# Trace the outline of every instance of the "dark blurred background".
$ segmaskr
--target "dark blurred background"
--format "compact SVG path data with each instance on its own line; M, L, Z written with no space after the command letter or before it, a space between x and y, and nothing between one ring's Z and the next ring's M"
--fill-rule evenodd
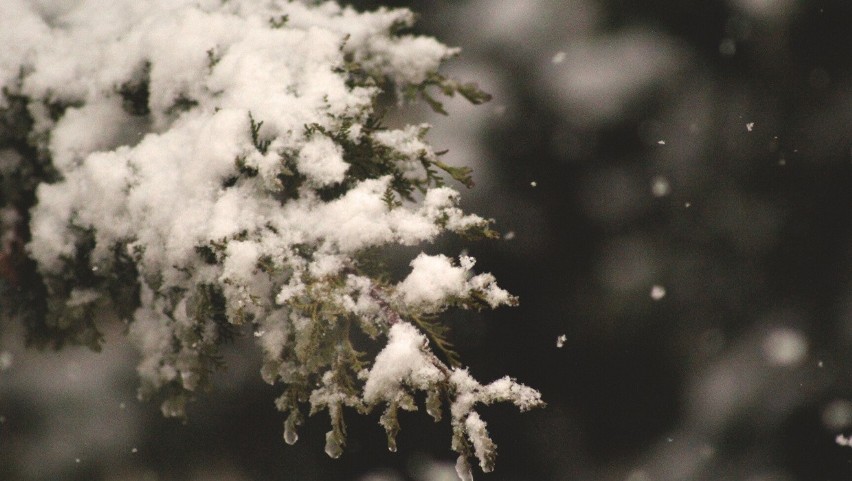
M454 255L465 249L522 301L520 308L448 315L458 349L476 377L485 381L509 374L542 391L548 408L522 415L504 405L484 409L483 415L500 449L496 472L475 477L484 480L673 481L677 480L826 481L852 480L852 448L837 444L836 435L852 435L852 100L852 3L847 0L498 0L354 2L357 7L406 6L421 14L415 31L463 48L462 57L447 64L447 75L477 82L495 98L478 108L453 98L446 118L418 108L402 108L388 123L429 122L434 126L429 138L437 150L450 149L445 161L475 167L477 187L463 193L467 209L495 219L504 240L463 244L451 237L424 249ZM244 358L252 339L242 339L228 353L230 369L221 375L216 390L192 406L188 425L162 419L156 405L135 401L134 355L114 332L104 354L69 349L57 354L27 353L8 335L0 357L0 479L53 480L280 480L447 481L455 479L448 424L434 424L422 412L403 416L398 453L388 453L376 417L349 416L349 450L338 460L327 459L322 449L327 419L310 419L297 446L286 446L281 438L283 419L272 404L278 390L261 383L257 359Z

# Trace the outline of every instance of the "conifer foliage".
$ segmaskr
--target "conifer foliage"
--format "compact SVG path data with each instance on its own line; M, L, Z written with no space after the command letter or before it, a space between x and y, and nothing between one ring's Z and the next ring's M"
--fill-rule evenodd
M139 349L140 398L159 400L164 416L184 418L186 403L210 385L212 373L221 366L220 346L237 335L253 332L263 353L262 379L282 387L276 405L284 414L284 440L293 444L307 415L326 410L331 420L325 452L337 458L346 447L345 413L380 410L390 449L395 451L398 410L417 410L415 395L425 393L425 410L438 421L448 406L460 477L470 478L470 459L475 458L484 471L492 470L496 451L475 405L506 401L524 410L542 405L538 392L507 377L482 385L460 366L437 317L448 308L481 309L517 303L488 273L473 274L474 258L419 254L404 279L392 280L369 262L383 246L429 243L444 231L472 237L496 237L487 220L458 209L459 193L446 183L470 184L470 170L445 164L425 140L428 124L391 129L382 126L382 103L389 93L401 101L424 101L438 111L444 110L436 96L460 94L476 104L488 99L475 85L456 82L437 73L441 62L458 53L433 39L404 33L414 19L404 8L360 13L333 3L244 0L189 0L38 2L7 0L0 7L0 198L2 322L25 322L30 344L58 348L68 343L101 347L100 323L119 318L128 322L128 337Z

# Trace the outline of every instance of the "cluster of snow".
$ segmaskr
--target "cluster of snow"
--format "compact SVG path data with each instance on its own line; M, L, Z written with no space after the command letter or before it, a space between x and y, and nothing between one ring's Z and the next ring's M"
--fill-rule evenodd
M398 290L406 304L418 307L427 312L437 311L451 299L468 297L472 290L479 291L488 304L493 307L512 302L512 295L497 286L493 275L486 273L470 277L470 272L476 260L468 256L460 256L459 266L454 266L449 258L443 255L432 256L422 253L411 261L412 271L398 286Z
M310 191L301 192L301 198L289 202L282 208L276 205L262 220L272 223L278 232L288 236L291 244L306 242L325 244L326 248L338 251L351 252L368 247L392 242L405 245L414 245L420 242L432 240L443 230L439 222L446 217L448 229L462 231L471 226L483 223L483 219L474 215L464 215L456 205L459 194L448 187L434 188L428 192L422 204L418 208L402 207L389 210L383 196L388 190L391 179L386 176L381 178L364 180L338 199L326 202Z
M388 344L379 354L369 373L364 389L364 400L371 404L381 401L394 401L402 389L403 384L417 390L425 390L437 384L442 380L442 374L429 358L424 350L427 345L427 338L409 323L401 322L394 325L389 332Z
M323 185L338 183L344 180L344 176L349 167L344 161L342 149L326 136L316 136L308 141L300 150L297 163L298 169L310 179L318 184Z

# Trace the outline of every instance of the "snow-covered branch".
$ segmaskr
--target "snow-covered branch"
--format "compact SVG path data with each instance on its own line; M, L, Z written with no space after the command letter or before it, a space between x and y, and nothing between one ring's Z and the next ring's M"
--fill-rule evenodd
M436 316L450 307L492 308L517 302L490 274L472 274L473 258L420 255L411 262L412 272L398 283L370 273L362 253L391 244L414 245L431 241L444 232L493 237L488 221L458 209L459 192L446 185L442 173L470 185L469 170L443 164L425 140L427 125L392 130L381 126L380 93L390 91L407 100L421 98L440 111L429 88L481 102L488 98L472 85L451 81L436 73L442 61L458 53L430 38L399 34L414 21L411 12L401 9L360 13L328 1L317 5L280 1L82 1L69 6L11 0L0 5L0 127L3 198L1 276L12 289L3 309L27 323L34 344L60 346L67 342L101 346L95 311L129 321L128 337L140 350L140 397L160 397L164 416L184 417L186 402L210 384L210 376L221 364L218 346L251 327L264 354L263 379L285 386L275 405L286 414L285 441L295 443L306 404L312 413L327 409L332 421L325 451L337 458L345 445L344 406L363 412L381 403L387 406L381 420L393 449L397 409L415 409L414 391L426 391L428 411L438 419L442 403L449 403L461 467L474 455L484 470L493 469L494 445L473 405L508 400L524 410L542 404L537 392L508 378L483 386L457 365ZM355 329L386 344L373 362L354 346ZM430 350L430 339L446 357L449 367Z

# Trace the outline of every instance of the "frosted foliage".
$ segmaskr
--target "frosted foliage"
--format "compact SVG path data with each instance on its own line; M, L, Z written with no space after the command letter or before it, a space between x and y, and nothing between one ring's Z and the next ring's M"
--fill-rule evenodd
M36 201L27 218L31 240L26 246L50 297L46 325L65 338L97 347L101 338L90 313L108 307L129 322L128 336L140 351L141 398L159 397L164 415L182 417L193 394L209 386L211 373L220 367L219 345L250 327L264 355L263 380L284 386L276 406L286 414L285 440L294 444L306 408L329 411L332 423L325 448L335 458L345 447L344 407L365 412L378 405L387 407L381 421L395 450L396 408L415 410L414 391L426 391L428 412L438 419L442 404L450 404L456 431L452 448L463 456L476 456L484 470L493 466L493 445L473 405L507 400L525 409L541 404L538 393L507 378L483 387L457 366L436 315L451 307L492 308L517 302L490 274L473 274L474 258L419 254L411 263L411 272L397 283L376 272L373 255L384 245L421 245L448 231L464 235L493 237L488 221L458 208L459 194L439 172L467 184L469 171L444 165L424 139L428 124L385 130L376 106L384 88L413 101L429 87L479 100L488 96L436 74L441 62L458 53L434 39L396 33L413 24L413 13L401 8L362 13L330 2L181 0L49 1L6 0L0 3L0 110L23 104L30 145L55 173L35 187ZM373 362L353 346L349 333L356 329L385 345ZM1 151L0 169L15 172L26 161L15 151ZM23 215L7 208L3 236ZM430 349L438 345L448 364Z
M418 126L408 126L404 129L400 130L389 130L376 133L374 137L378 143L398 153L400 162L402 169L406 176L416 178L422 176L421 161L419 160L423 158L434 160L436 155L430 146L424 142L423 137L429 128L429 124L422 124Z
M489 437L485 422L480 417L477 413L473 412L466 417L465 426L474 449L475 456L481 460L480 463L483 470L490 471L489 462L489 458L494 456L494 451L496 447Z
M474 410L477 404L489 405L498 402L510 402L516 405L522 412L543 405L539 392L520 383L509 377L505 377L486 385L481 385L464 369L454 369L449 378L449 382L456 394L451 406L452 423L454 434L453 445L463 447L457 450L464 454L473 454L478 460L481 468L487 472L493 470L496 456L496 446L489 436L485 423Z

